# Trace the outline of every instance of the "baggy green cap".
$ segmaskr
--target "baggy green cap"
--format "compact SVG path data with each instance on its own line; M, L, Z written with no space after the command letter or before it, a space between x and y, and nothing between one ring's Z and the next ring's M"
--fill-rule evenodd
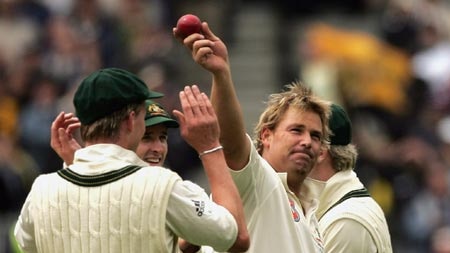
M351 122L348 115L342 107L336 104L331 104L331 116L329 122L329 127L332 132L330 145L347 145L351 143L352 137L352 129Z
M92 73L83 80L75 93L73 101L77 116L82 124L87 125L120 109L131 103L138 103L150 98L158 98L164 96L161 93L150 91L145 83L138 77L134 74L125 70L117 68L105 68Z
M146 100L146 106L145 125L146 127L153 126L159 124L164 124L166 127L171 128L177 128L179 127L179 123L175 120L170 117L170 116L164 109L160 104L156 103L151 100Z

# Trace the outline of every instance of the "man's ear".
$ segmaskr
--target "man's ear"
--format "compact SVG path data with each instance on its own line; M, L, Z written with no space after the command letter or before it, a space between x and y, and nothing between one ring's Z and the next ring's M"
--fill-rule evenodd
M328 151L328 147L326 145L322 145L322 146L319 151L317 162L319 163L325 160L326 155Z
M137 116L135 111L131 111L125 121L126 121L126 126L128 131L130 131L130 132L134 130L135 126L135 120L136 116Z
M272 131L270 129L266 128L263 128L260 135L261 139L261 142L264 147L270 147L270 143L272 139Z

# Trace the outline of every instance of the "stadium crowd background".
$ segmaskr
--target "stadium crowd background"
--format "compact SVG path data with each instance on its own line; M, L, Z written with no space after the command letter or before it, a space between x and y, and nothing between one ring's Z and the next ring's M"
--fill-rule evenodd
M50 124L60 111L73 112L72 95L81 78L102 67L122 67L140 75L152 89L163 92L167 95L159 101L169 112L178 107L178 91L194 79L207 90L209 77L186 66L193 65L184 49L174 40L171 30L180 15L190 12L196 14L208 22L231 47L236 46L235 27L241 25L232 19L243 5L268 5L279 21L278 32L273 34L277 39L279 60L277 67L278 81L273 88L278 91L284 84L299 79L310 85L317 93L344 106L353 120L354 140L360 153L356 171L385 212L391 230L394 252L428 252L439 253L450 252L450 0L351 0L305 1L283 0L273 3L269 1L231 0L226 1L200 0L0 0L0 252L10 252L8 233L37 174L56 171L62 167L62 162L50 148ZM199 179L199 162L195 153L175 131L170 133L168 166L186 178ZM351 18L352 22L368 23L368 30L353 29L320 19L325 14Z

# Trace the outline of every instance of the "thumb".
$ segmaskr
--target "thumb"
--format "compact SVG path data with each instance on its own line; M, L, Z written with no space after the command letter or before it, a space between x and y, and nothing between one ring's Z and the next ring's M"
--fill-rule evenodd
M209 26L207 22L203 22L202 25L202 27L203 35L207 38L213 41L218 40L220 39L213 33L209 27Z
M185 120L185 118L183 113L177 110L173 110L172 112L173 114L179 122L180 124L184 124Z

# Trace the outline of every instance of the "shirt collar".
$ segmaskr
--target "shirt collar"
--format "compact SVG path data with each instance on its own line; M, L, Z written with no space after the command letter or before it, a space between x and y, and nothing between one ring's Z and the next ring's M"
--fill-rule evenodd
M115 170L131 164L142 166L148 166L148 164L143 161L132 151L115 144L95 144L76 151L74 157L74 164L70 166L70 169L80 174L89 175L93 175L100 174Z
M297 198L297 195L289 189L287 182L287 172L278 172L277 174L282 182L285 189L290 198L293 198L305 211L305 213L309 213L310 211L314 211L317 209L319 202L317 197L323 189L325 187L325 183L322 184L312 185L310 183L306 183L306 179L303 183L299 195L298 193L299 198Z

